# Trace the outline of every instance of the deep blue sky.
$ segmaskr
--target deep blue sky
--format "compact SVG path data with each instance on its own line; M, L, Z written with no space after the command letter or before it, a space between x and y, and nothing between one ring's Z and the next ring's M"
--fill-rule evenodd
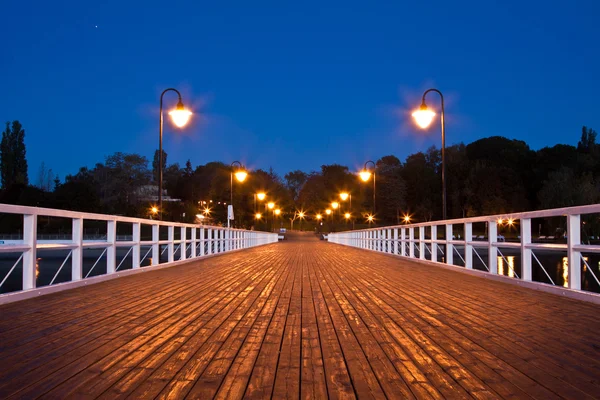
M92 166L116 151L141 153L150 159L158 145L158 96L163 89L173 86L180 89L195 112L194 124L180 131L165 123L164 145L170 163L191 160L194 166L214 160L229 162L238 159L255 168L273 168L281 175L296 168L309 171L334 162L358 168L366 161L392 153L401 158L440 142L439 125L424 133L414 127L408 112L419 105L422 91L433 85L446 93L447 143L469 142L485 136L500 135L527 141L534 149L558 143L577 144L582 124L600 130L600 27L600 1L423 1L298 2L62 1L4 1L0 7L0 121L19 119L25 127L30 179L34 184L42 160L62 178L82 166ZM167 106L176 104L176 95L166 95ZM428 101L438 109L439 101L433 96Z

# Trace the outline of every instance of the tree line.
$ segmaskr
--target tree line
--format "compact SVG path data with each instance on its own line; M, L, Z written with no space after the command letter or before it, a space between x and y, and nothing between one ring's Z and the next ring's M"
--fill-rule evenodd
M596 143L597 133L590 128L583 126L577 146L559 144L534 151L523 141L497 137L483 138L468 144L459 143L446 148L447 217L456 218L598 203L600 199L600 145ZM24 139L25 131L18 121L7 123L0 144L0 168L2 184L0 202L147 218L152 216L148 193L155 194L158 171L158 150L151 163L144 155L116 152L91 168L85 167L61 180L42 163L35 185L29 183ZM262 191L282 210L281 218L287 220L299 209L311 215L324 212L334 200L340 202L343 212L351 212L355 223L365 223L366 215L373 213L373 181L362 182L354 171L343 165L322 165L319 171L306 172L298 170L280 176L271 169L250 171L246 181L233 183L236 226L266 228L265 222L256 224L254 216L257 211L265 215L265 204L256 199L255 194ZM413 221L427 221L442 218L441 150L432 146L425 151L409 155L404 161L393 155L387 155L375 161L376 199L375 219L378 224L398 224L405 215L411 215ZM182 166L177 163L167 164L167 153L163 153L163 168L164 186L170 198L180 201L164 201L163 219L192 222L209 207L210 222L224 225L230 194L230 168L228 164L216 161L194 167L189 160ZM339 192L351 193L352 203L340 201Z

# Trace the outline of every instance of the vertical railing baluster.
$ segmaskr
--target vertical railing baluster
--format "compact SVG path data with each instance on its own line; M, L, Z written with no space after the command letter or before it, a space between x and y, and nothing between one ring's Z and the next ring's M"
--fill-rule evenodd
M414 237L414 229L413 227L409 227L409 257L411 258L415 258L414 249L415 242Z
M141 248L140 241L141 243L141 223L136 222L132 224L132 241L134 242L133 246L132 255L132 269L140 268Z
M71 259L71 280L76 281L81 280L83 276L83 218L72 218L72 242L76 247L72 250Z
M180 260L185 260L187 257L187 250L186 252L187 246L187 234L186 227L184 226L180 228L180 240L181 238L180 245Z
M437 225L432 225L431 228L431 261L436 262L437 262L437 242L436 244L437 236Z
M197 256L197 247L198 243L197 234L198 228L193 226L190 230L191 236L190 240L191 240L190 246L191 250L191 258L196 258Z
M581 237L580 215L567 215L567 229L568 273L568 284L570 289L581 290L581 253L574 248L576 246L581 244Z
M521 246L521 253L522 279L526 281L532 281L532 250L526 246L531 243L532 239L531 230L531 218L526 218L520 220Z
M468 269L473 269L473 247L471 243L472 241L472 223L466 222L464 225L464 237L465 259L465 267Z
M489 220L488 223L488 261L489 273L496 275L498 272L497 247L494 245L497 241L497 224L496 220Z
M400 228L401 230L401 256L406 257L406 228Z
M115 272L116 264L116 228L117 224L116 220L108 220L107 223L107 274L111 274Z
M454 253L453 244L449 242L452 240L453 236L453 225L451 224L446 224L445 227L446 234L445 239L446 250L445 253L445 260L446 264L454 265L453 264L453 257Z
M152 224L152 261L151 265L156 265L160 264L160 243L159 245L160 237L160 227L158 224L154 224L153 226Z
M23 222L23 238L24 244L30 248L23 253L23 290L34 289L36 286L36 274L37 252L37 215L33 214L25 214Z
M207 254L211 256L213 248L212 250L213 229L211 228L208 229L207 246Z
M425 248L425 227L420 225L419 230L419 259L426 259Z
M174 226L169 225L171 226L168 226L168 247L167 251L168 255L168 262L170 263L174 261Z

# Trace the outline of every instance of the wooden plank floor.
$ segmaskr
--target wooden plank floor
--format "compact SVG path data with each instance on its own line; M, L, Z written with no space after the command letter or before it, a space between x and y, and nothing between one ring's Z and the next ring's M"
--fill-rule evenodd
M378 254L320 242L311 235L297 236L286 242L202 260L182 266L136 275L0 307L0 398L140 398L255 399L275 398L483 398L600 399L600 307L506 284Z

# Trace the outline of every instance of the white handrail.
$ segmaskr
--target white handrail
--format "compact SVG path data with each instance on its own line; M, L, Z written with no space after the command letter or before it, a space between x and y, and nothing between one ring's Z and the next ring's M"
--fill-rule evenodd
M543 284L532 280L532 257L535 257L534 251L566 252L568 263L568 288L582 292L582 253L600 254L600 246L581 243L581 233L583 224L581 216L588 214L600 214L600 204L517 213L428 222L334 233L328 235L329 242L381 252L391 253L402 257L415 258L443 264L454 265L453 254L457 246L464 251L464 267L469 270L474 269L473 252L483 262L476 248L487 249L487 268L490 274L497 275L499 249L518 251L521 262L521 276L518 280ZM563 243L535 243L532 239L532 219L555 218L566 217L566 236ZM507 242L498 236L498 220L513 222L514 229L520 229L519 242ZM473 226L477 223L486 223L486 237L482 240L476 240L473 235ZM443 261L438 261L438 250L431 251L428 259L424 248L428 244L435 245L442 253ZM453 227L463 225L463 238L456 239L453 235ZM442 228L445 234L442 238L438 237L438 227ZM427 228L430 237L425 237Z
M20 253L23 263L22 290L0 294L0 304L11 301L11 297L29 291L37 290L36 265L38 250L71 250L71 282L84 281L88 279L83 270L83 250L90 248L102 249L106 252L107 268L106 275L123 274L118 269L125 258L131 254L133 270L139 270L148 253L140 260L141 246L150 246L152 266L160 265L160 254L166 251L168 261L165 265L176 262L173 255L179 250L179 261L230 251L243 249L278 242L277 234L273 233L221 227L134 218L111 215L88 213L35 207L0 204L0 214L23 215L22 239L0 241L0 253ZM71 240L65 240L64 235L57 235L52 239L39 240L37 230L39 217L54 217L70 219L72 226ZM83 229L84 221L104 221L106 225L106 235L91 240L84 240ZM132 235L117 236L117 224L131 226ZM151 226L152 240L141 240L141 226ZM117 252L118 248L130 248L127 254L117 266ZM167 227L167 240L160 239L160 227ZM5 276L0 276L0 281L3 285L15 268L14 265ZM179 238L175 239L175 229L179 229ZM209 252L205 253L205 244ZM57 272L51 284L56 280ZM187 254L191 248L191 255Z

